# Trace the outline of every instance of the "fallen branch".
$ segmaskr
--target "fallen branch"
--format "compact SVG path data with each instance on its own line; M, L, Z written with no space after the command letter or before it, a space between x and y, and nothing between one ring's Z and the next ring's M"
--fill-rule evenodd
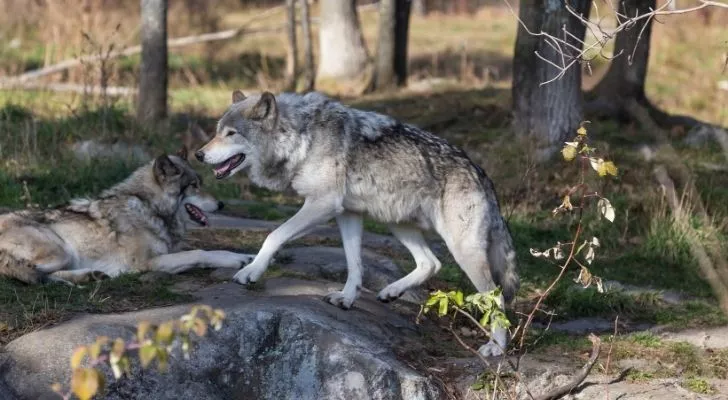
M36 90L46 90L58 92L62 92L85 93L99 95L103 94L111 96L129 96L137 94L137 88L111 86L107 87L93 86L85 86L80 84L64 83L49 83L23 82L25 83L9 84L0 83L0 89L13 89Z
M676 192L674 182L670 177L666 168L662 165L659 165L654 168L653 173L656 179L663 189L667 198L676 225L686 232L685 236L690 248L690 252L696 260L700 270L708 282L719 301L721 308L728 313L728 287L721 277L720 270L715 267L708 253L700 241L690 224L690 215L683 207Z
M91 55L65 60L50 66L27 72L17 76L10 77L0 80L0 86L5 87L13 86L49 75L64 71L83 64L94 63L104 60L131 56L142 52L142 45L136 45L121 50L101 55ZM258 20L286 8L283 6L278 6L267 10L246 21L241 27L223 31L170 39L167 44L167 48L174 48L215 41L226 40L234 38L244 34L269 33L282 31L285 27L282 25L271 28L266 28L247 30L245 27Z
M600 353L601 346L601 342L600 338L593 334L589 334L589 339L592 343L592 348L590 357L586 364L582 368L568 383L560 387L558 387L542 395L536 397L536 400L556 400L571 392L579 386L586 378L597 360Z
M699 194L695 187L690 183L693 181L691 173L670 143L667 135L651 117L649 111L635 100L629 100L625 108L633 119L639 123L647 133L651 134L657 143L656 158L665 165L669 165L672 171L685 188L683 195L678 197L673 180L667 168L663 166L656 167L653 171L655 177L664 190L677 227L684 230L690 245L690 251L696 259L703 274L710 285L719 301L722 310L728 315L728 263L719 242L700 239L691 222L693 213L704 227L713 227L712 220L708 214ZM691 199L692 210L686 210L682 203L681 198Z

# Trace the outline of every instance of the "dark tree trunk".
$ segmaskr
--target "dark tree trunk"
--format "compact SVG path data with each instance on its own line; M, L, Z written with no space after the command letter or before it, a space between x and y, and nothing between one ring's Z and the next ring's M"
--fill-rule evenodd
M380 21L374 86L374 90L384 90L398 86L405 86L407 79L408 44L409 19L411 6L411 0L382 0L379 5L380 11Z
M310 27L310 18L308 0L300 0L301 10L302 30L304 53L304 92L313 91L315 86L315 74L313 53L312 46L312 35Z
M142 49L140 73L138 105L137 115L140 122L155 122L165 118L167 114L168 55L167 46L167 13L168 5L167 0L141 0L141 31Z
M332 79L340 81L352 80L360 76L366 67L368 60L368 56L358 17L355 0L320 0L320 17L319 36L320 56L318 68L318 79Z
M519 24L516 42L513 66L513 84L512 89L514 124L515 131L519 134L531 135L539 141L539 146L546 147L552 150L559 147L568 136L574 134L582 119L581 65L577 64L568 69L562 77L550 83L541 85L560 73L557 68L538 58L535 52L558 64L562 57L540 36L532 36ZM557 37L564 38L562 28L579 38L584 38L585 26L581 23L566 10L563 0L522 0L519 9L519 17L532 32L545 32ZM591 0L568 0L572 8L587 17L590 9ZM577 40L571 40L574 46L581 47Z
M286 72L285 79L284 90L289 91L294 91L296 87L296 75L298 68L297 64L298 62L297 46L296 33L297 29L296 22L296 0L286 0L287 12L287 27L286 25L287 43Z
M642 19L635 25L617 34L614 53L616 57L612 61L606 74L593 90L589 94L588 113L592 113L625 118L626 114L623 106L626 99L633 99L642 104L648 104L645 92L645 84L648 68L651 32L651 19ZM620 3L620 14L631 16L644 14L656 8L656 0L625 0Z

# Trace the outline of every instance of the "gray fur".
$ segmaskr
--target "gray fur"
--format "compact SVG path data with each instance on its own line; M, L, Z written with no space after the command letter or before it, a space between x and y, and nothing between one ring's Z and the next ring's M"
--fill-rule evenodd
M193 205L200 213L217 211L220 202L200 190L201 179L184 158L177 156L161 156L138 169L122 182L104 191L96 198L74 199L67 205L51 210L29 210L0 215L0 274L31 284L49 280L70 283L81 283L129 272L155 269L176 273L205 256L201 252L192 251L190 260L184 265L169 256L177 255L188 224L193 222L206 223L206 219L195 221L187 209ZM230 260L241 255L224 253ZM238 268L243 262L233 265Z
M436 273L441 266L424 242L418 230L435 230L443 239L459 264L479 291L488 291L500 285L506 302L510 302L519 288L515 253L510 232L501 214L494 186L483 170L460 149L431 133L381 114L353 109L316 92L302 95L284 93L275 97L267 93L246 97L233 95L234 102L219 120L215 137L195 154L199 161L217 165L218 177L227 177L244 169L254 184L273 190L292 189L307 200L301 211L268 237L255 260L236 275L235 280L241 283L253 282L261 276L274 252L286 241L303 234L313 223L327 220L342 215L353 215L341 230L345 248L353 248L361 229L361 215L368 214L375 220L392 225L394 234L413 252L419 270L379 292L379 298L386 301L400 296L402 292ZM343 292L327 297L330 302L347 308L357 295L350 275ZM357 272L358 250L346 251L351 271ZM246 157L237 167L228 168L232 163L242 153Z

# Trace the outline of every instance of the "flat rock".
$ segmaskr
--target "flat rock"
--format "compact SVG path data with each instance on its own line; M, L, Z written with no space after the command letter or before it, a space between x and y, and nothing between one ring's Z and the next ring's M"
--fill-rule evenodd
M345 282L347 275L347 267L345 255L343 248L316 246L300 247L287 249L280 252L280 259L290 258L291 260L282 267L283 269L306 275L315 279L320 278L336 282ZM367 249L362 249L363 279L363 287L376 292L404 276L402 269L390 259ZM418 302L423 300L425 294L416 289L403 294L403 300Z
M418 328L411 315L406 317L391 311L392 306L378 303L371 294L364 293L351 310L344 311L322 301L320 297L332 288L328 283L287 278L269 279L263 291L249 291L234 283L214 285L197 292L201 303L225 309L227 316L224 328L198 341L189 360L183 360L177 349L173 350L169 371L163 374L151 369L143 371L134 366L132 378L115 381L110 376L104 398L111 399L394 399L439 399L445 397L440 387L432 380L395 356L400 346L419 342ZM76 346L92 342L99 335L128 338L134 335L136 323L142 320L154 322L176 318L188 311L190 306L175 306L113 315L83 315L51 328L28 334L11 342L0 356L0 390L3 400L54 398L49 386L54 382L67 382L70 378L69 357Z

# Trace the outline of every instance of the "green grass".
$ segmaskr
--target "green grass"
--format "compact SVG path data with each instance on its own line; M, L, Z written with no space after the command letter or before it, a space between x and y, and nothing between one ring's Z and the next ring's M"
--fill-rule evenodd
M93 313L113 313L174 304L191 301L192 297L171 291L170 286L180 278L174 276L167 279L140 280L140 274L127 274L114 279L88 284L81 288L57 284L30 286L0 277L0 304L4 304L0 312L0 345L4 345L14 338L27 332L67 319L73 314L82 312Z

